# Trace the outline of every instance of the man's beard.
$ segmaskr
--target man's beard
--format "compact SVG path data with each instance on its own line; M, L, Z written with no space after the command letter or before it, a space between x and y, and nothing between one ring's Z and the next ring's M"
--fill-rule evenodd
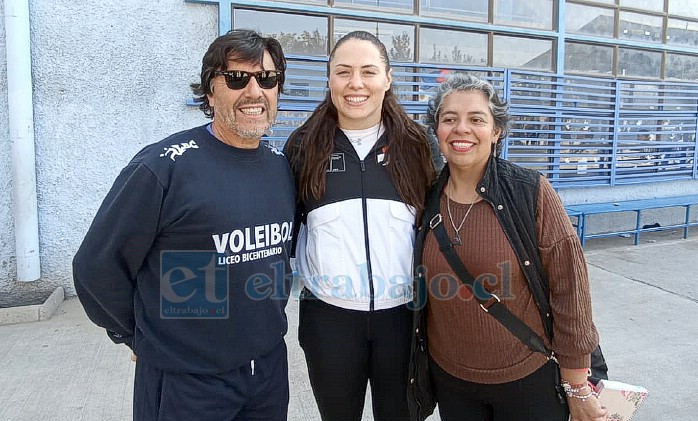
M223 120L226 126L240 137L244 139L257 140L271 128L276 117L276 110L271 110L266 100L261 103L258 101L241 101L235 104L230 113L224 116ZM242 124L237 121L237 116L236 111L240 105L262 105L266 111L267 117L267 121L261 121L250 127L243 127L244 123Z
M268 121L255 126L251 128L242 128L235 120L229 124L230 129L236 133L239 137L246 139L258 139L267 132L270 128L272 124Z

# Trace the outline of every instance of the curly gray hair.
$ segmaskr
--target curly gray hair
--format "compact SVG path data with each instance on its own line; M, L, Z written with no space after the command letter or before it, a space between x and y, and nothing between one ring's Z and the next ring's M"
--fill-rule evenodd
M447 80L442 83L437 87L435 97L429 101L427 111L422 121L436 133L438 126L438 119L444 99L449 95L455 92L478 91L482 93L488 100L490 110L493 116L495 129L499 129L500 133L495 152L496 156L500 155L503 145L501 141L508 135L510 118L508 113L509 109L508 103L499 97L493 85L487 81L476 76L467 74L457 73L449 76Z

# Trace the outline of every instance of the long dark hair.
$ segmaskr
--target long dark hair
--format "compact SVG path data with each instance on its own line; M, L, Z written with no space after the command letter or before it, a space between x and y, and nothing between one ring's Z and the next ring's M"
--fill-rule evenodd
M276 70L282 72L278 80L279 93L282 92L285 78L286 62L280 43L276 39L269 37L265 37L253 30L243 29L236 29L216 38L209 47L202 60L202 67L200 77L200 83L194 83L190 85L195 96L195 102L200 103L199 107L207 117L213 118L215 112L208 102L208 95L212 94L211 83L217 71L227 71L228 60L237 60L248 63L262 65L265 51L269 53L274 64Z
M425 129L409 118L398 102L392 87L386 92L382 103L381 120L387 135L387 149L386 156L388 173L402 200L421 211L426 192L435 175ZM329 89L324 99L304 124L294 131L289 138L286 153L297 179L299 200L313 199L317 200L324 195L326 186L326 175L334 145L335 132L338 126L338 112L331 99ZM330 54L328 69L338 47L348 40L368 41L378 49L387 75L390 70L390 65L386 48L377 37L365 31L354 31L342 37L336 44Z

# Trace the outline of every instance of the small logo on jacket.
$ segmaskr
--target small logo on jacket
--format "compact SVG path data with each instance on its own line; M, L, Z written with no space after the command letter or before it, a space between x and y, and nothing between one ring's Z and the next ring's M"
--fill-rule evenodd
M336 172L343 172L346 170L344 153L333 153L331 156L329 167L327 171L331 173Z
M164 147L163 150L166 151L158 156L162 157L169 157L173 162L178 157L182 155L189 149L198 149L199 147L193 139L188 142L184 142L179 144L172 145L168 147Z
M229 315L228 267L216 265L217 253L209 251L162 251L161 256L160 281L160 304L161 319L196 319L200 318L217 319L227 319Z
M382 164L383 166L387 166L388 164L388 160L386 160L387 150L388 152L388 148L387 146L383 146L380 150L381 151L376 153L376 161L378 164Z

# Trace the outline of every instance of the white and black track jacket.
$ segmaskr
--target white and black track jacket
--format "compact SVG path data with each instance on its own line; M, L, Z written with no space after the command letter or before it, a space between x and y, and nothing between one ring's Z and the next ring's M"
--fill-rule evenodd
M414 240L415 209L401 200L387 170L385 133L364 160L360 160L354 149L342 131L337 128L334 148L326 175L326 190L320 200L307 200L302 203L304 218L297 240L296 265L301 282L317 297L326 303L347 309L369 311L392 308L409 302L412 298L412 255Z

